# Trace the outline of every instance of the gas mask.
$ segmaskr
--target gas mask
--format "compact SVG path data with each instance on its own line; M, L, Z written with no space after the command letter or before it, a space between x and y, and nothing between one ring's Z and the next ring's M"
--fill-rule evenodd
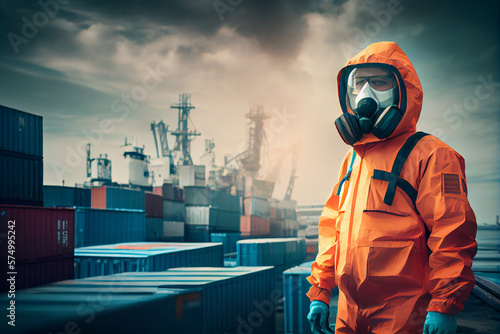
M345 84L346 100L354 114L349 113L344 110L343 115L336 120L336 126L345 142L352 145L358 141L366 134L373 133L377 138L382 139L387 137L395 130L403 115L397 107L398 93L398 86L395 74L384 68L374 66L372 67L363 67L355 68L350 72Z

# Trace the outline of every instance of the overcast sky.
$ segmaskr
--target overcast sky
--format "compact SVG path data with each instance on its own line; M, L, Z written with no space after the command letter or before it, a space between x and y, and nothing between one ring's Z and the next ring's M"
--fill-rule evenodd
M246 114L254 104L262 104L271 115L267 129L268 166L275 164L272 153L300 143L297 177L292 197L302 204L324 204L336 180L340 162L349 148L341 140L332 122L341 114L336 91L336 74L349 58L372 42L387 40L396 41L412 60L424 88L424 103L418 129L437 135L465 157L470 200L480 223L494 223L500 211L500 74L500 6L497 1L460 2L418 1L237 0L162 1L48 0L34 1L2 0L0 6L0 104L44 116L44 184L83 183L85 176L85 156L79 147L90 140L94 142L92 156L106 152L112 159L114 180L123 181L124 172L121 148L125 137L136 136L139 144L146 145L146 154L155 155L150 122L163 120L175 128L176 112L168 107L176 102L180 93L191 93L195 108L190 115L195 127L202 135L192 143L192 157L197 164L205 148L205 139L214 138L217 164L222 164L224 155L244 151ZM274 197L282 198L288 181L291 161L290 154L284 161Z

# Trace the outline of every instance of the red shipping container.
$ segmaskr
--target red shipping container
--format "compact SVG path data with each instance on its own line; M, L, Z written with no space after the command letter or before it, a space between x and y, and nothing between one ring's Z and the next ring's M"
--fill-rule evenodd
M69 256L69 257L53 259L39 259L35 261L31 261L16 263L16 267L15 284L12 288L16 290L24 289L55 282L70 279L74 279L74 256ZM12 276L4 272L1 275L0 292L6 292L11 289L10 282L6 280ZM7 268L6 264L2 263L2 268Z
M162 191L163 187L153 187L153 193L158 195L162 196Z
M0 210L0 267L4 269L0 275L0 288L3 293L9 289L7 278L15 275L15 286L16 290L56 281L73 277L74 245L74 220L75 214L73 209L68 209L1 205ZM13 272L18 274L9 274Z
M91 191L91 207L97 209L106 209L106 200L107 198L106 187L98 187L96 188L92 188Z
M7 254L15 257L16 262L24 260L33 260L51 257L68 257L74 255L74 242L75 238L74 223L75 209L48 208L21 206L10 206L0 205L0 261L7 261ZM14 245L14 255L7 253L9 244L11 239L11 250ZM12 240L16 243L12 246Z
M257 216L251 215L244 215L246 216L241 216L240 221L240 232L242 232L242 235L250 236L269 235L270 225L269 219Z
M146 217L151 218L163 218L163 199L161 195L156 194L149 192L145 192L145 213Z

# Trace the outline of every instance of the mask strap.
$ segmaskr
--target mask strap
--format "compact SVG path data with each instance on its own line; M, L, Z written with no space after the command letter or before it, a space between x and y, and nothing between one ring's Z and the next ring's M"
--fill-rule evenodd
M375 127L380 121L381 120L382 120L387 112L393 107L395 106L393 104L392 106L388 106L383 112L378 115L376 120L373 126Z
M350 165L346 174L342 180L341 181L339 187L337 191L337 195L340 195L341 190L344 183L344 182L349 180L352 171L353 165L356 157L356 153L353 149L352 157L351 160Z

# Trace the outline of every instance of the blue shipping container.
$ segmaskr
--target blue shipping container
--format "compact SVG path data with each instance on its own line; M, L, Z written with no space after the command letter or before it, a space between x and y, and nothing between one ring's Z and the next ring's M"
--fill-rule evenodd
M309 313L310 301L306 294L312 285L306 279L311 273L310 264L308 267L303 265L285 271L283 274L284 298L284 322L285 320L284 331L287 334L311 334L310 325L307 319L307 314ZM330 314L329 318L331 325L335 324L337 310L338 288L336 287L332 292L332 297L330 303Z
M192 332L186 331L186 333L214 334L233 333L252 333L270 334L275 332L275 310L278 300L284 295L274 292L274 274L271 267L254 267L216 268L203 267L199 268L175 268L163 272L131 273L94 277L79 280L59 282L58 286L70 289L76 286L89 288L101 286L103 284L113 284L121 288L137 287L146 288L161 287L165 288L186 289L200 288L203 293L203 312L190 319L194 322L203 324L203 329L198 332Z
M40 116L28 113L4 106L0 106L0 151L5 151L38 157L43 157L43 118Z
M156 287L125 287L116 282L100 284L89 287L72 284L70 288L59 283L69 282L65 281L44 286L16 292L15 301L16 322L14 327L8 324L7 320L0 323L0 333L25 333L36 334L59 333L89 333L98 334L121 333L150 333L154 334L169 333L173 334L202 333L203 322L192 319L198 319L202 312L203 292L199 289L175 289ZM7 294L2 294L0 298L1 305L9 305L9 299Z
M163 219L161 218L146 217L145 219L146 229L146 241L159 241L162 239L163 235Z
M263 239L255 239L241 240L237 242L237 264L240 266L274 266L275 270L275 275L277 279L277 287L281 288L282 284L282 280L281 276L284 271L303 262L306 258L305 245L305 240L300 238L265 238Z
M126 243L100 246L84 247L75 249L75 278L81 278L115 274L125 272L139 272L162 271L175 267L193 267L200 266L223 267L223 251L222 244L218 243L166 243L160 242L154 243Z
M210 235L210 242L219 242L223 243L224 247L224 254L232 253L236 253L237 249L236 250L236 245L239 240L252 239L256 238L253 236L242 236L240 232L211 232Z
M126 188L104 186L106 187L92 188L91 191L91 207L99 209L122 209L145 210L145 195L143 190Z
M5 204L42 206L43 194L42 190L43 184L43 161L41 157L26 155L4 151L0 151L0 203Z
M142 210L107 210L84 208L77 208L75 211L75 247L79 247L110 244L124 242L140 242L146 240L145 214Z
M170 221L186 222L186 213L185 204L182 202L164 199L163 202L163 220Z
M61 186L47 185L43 185L43 203L44 207L90 207L91 203L91 188L82 188Z

